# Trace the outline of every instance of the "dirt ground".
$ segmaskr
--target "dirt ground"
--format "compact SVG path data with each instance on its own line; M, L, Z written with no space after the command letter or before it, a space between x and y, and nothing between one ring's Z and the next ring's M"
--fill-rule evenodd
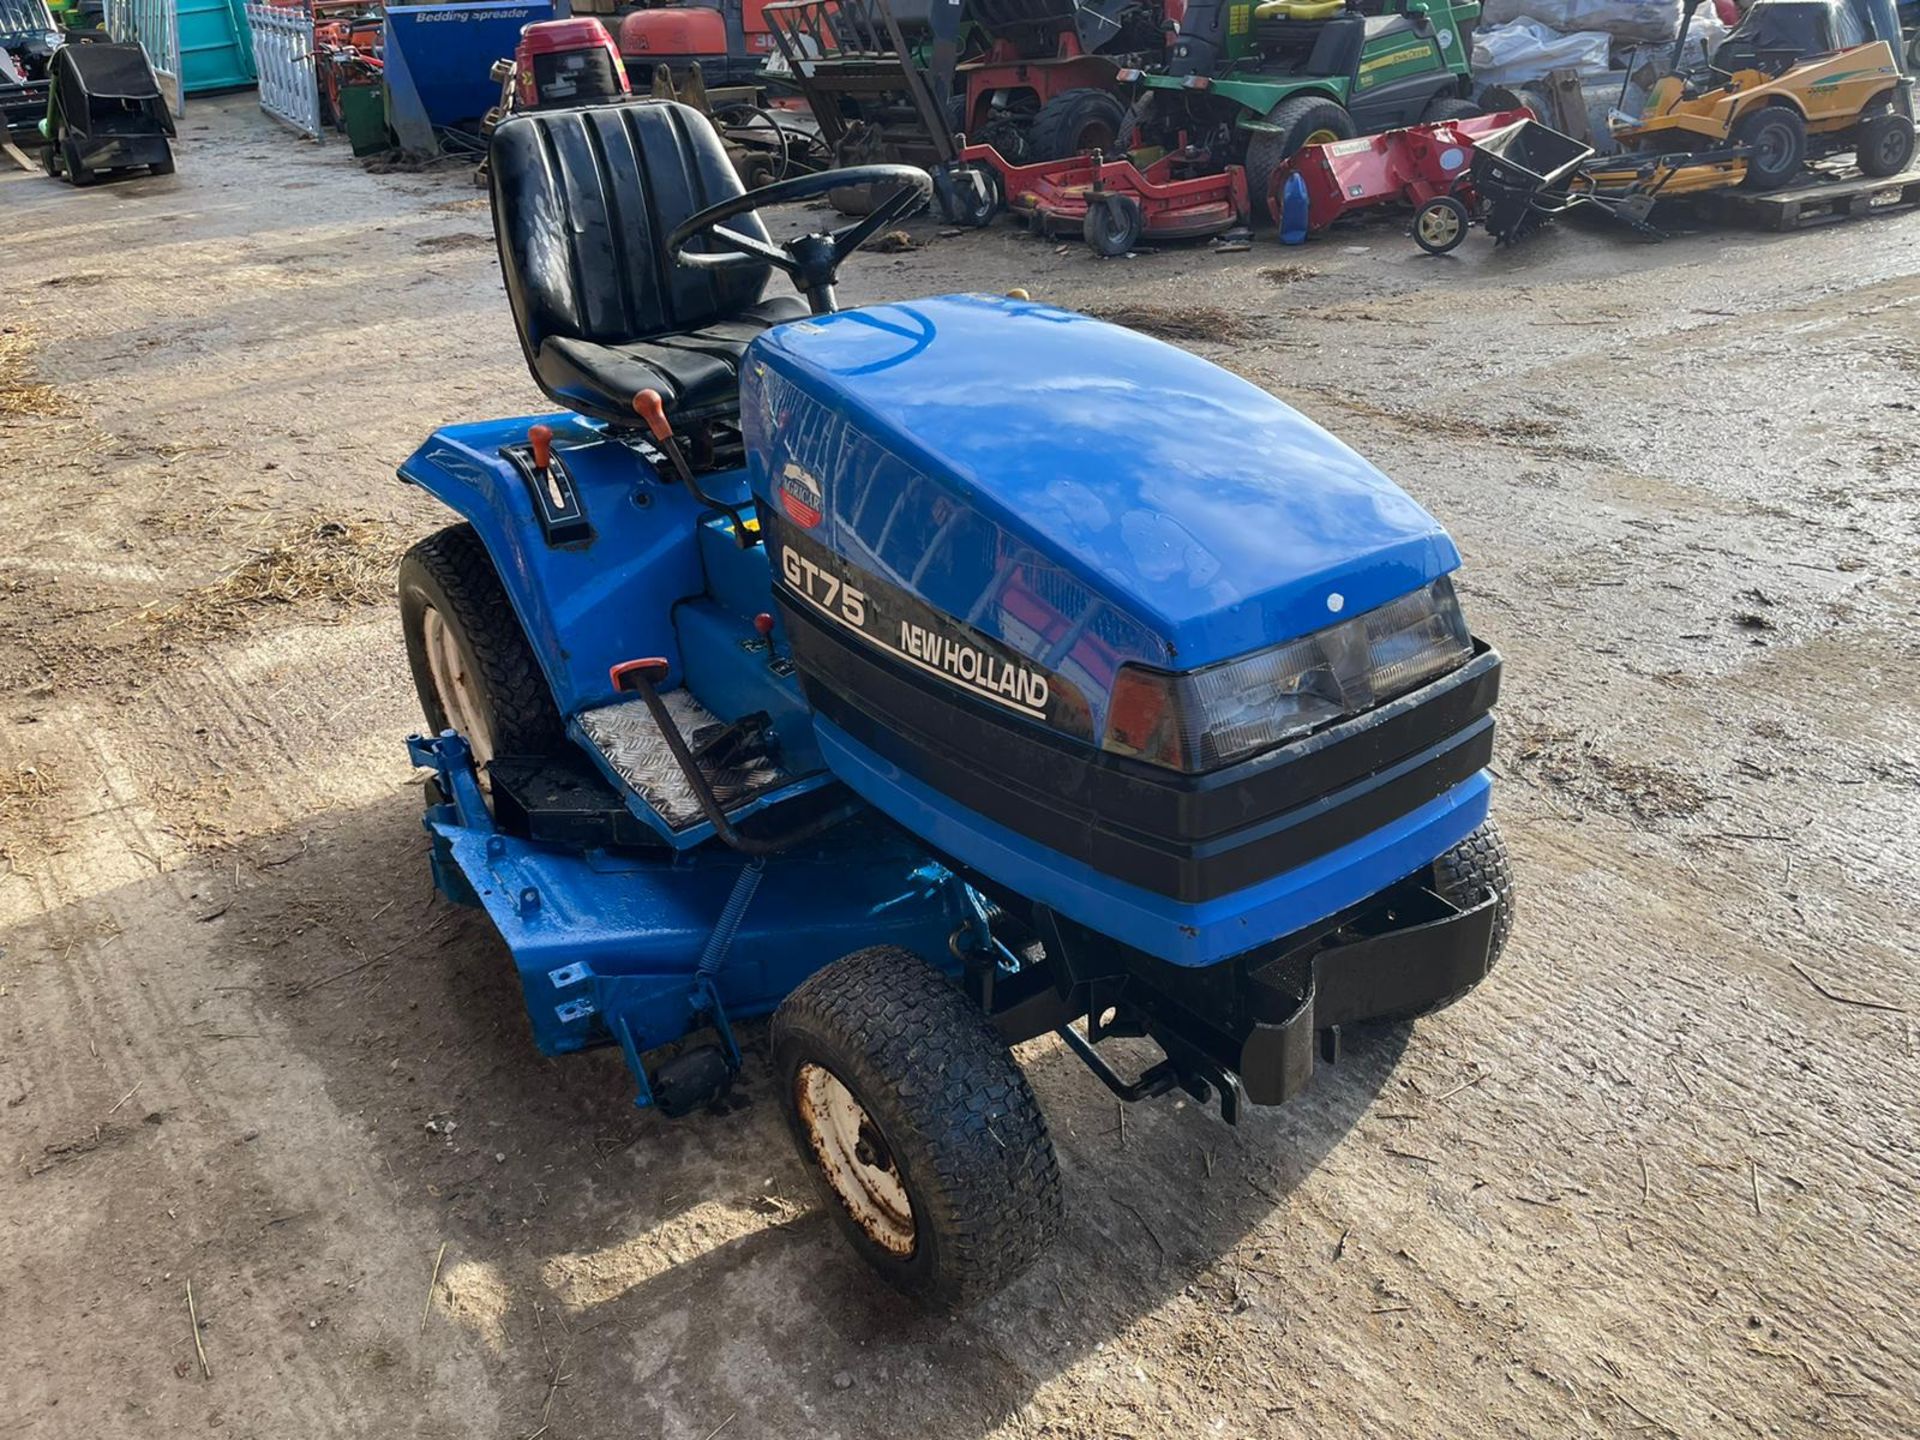
M1192 347L1264 383L1380 463L1454 531L1472 618L1508 657L1496 800L1521 879L1521 920L1501 970L1455 1011L1361 1043L1298 1103L1232 1129L1166 1100L1127 1113L1051 1040L1022 1052L1061 1147L1071 1221L1050 1259L977 1312L934 1321L876 1290L813 1203L758 1059L737 1111L671 1123L633 1108L617 1055L539 1059L508 963L482 919L434 898L403 739L418 722L389 593L398 550L448 519L392 474L434 425L543 408L519 357L478 197L461 173L368 175L343 152L293 141L241 98L192 105L176 176L80 191L20 172L0 176L0 1428L8 1436L834 1437L1891 1436L1920 1434L1915 880L1920 842L1920 217L1884 218L1783 237L1701 232L1654 246L1566 227L1499 255L1481 237L1437 263L1384 223L1292 251L1174 252L1104 263L1003 230L954 237L917 224L918 249L854 262L843 301L1019 286L1071 307L1151 306L1198 331Z

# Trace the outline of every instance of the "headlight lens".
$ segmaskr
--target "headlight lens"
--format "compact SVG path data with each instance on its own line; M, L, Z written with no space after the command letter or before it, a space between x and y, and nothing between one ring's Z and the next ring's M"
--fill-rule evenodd
M1116 676L1102 748L1177 770L1202 772L1228 765L1404 694L1464 662L1472 653L1471 638L1450 577L1441 577L1419 590L1323 630L1229 662L1178 675L1125 664Z

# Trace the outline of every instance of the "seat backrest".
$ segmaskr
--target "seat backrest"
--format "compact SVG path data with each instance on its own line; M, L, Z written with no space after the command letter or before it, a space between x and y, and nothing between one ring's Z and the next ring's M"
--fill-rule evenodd
M744 192L709 119L677 101L649 101L514 115L500 124L492 139L489 162L494 227L509 298L529 363L549 336L616 344L693 329L736 314L757 302L771 267L708 270L675 266L664 245L675 226L702 208ZM727 223L732 228L766 239L759 217L750 213Z

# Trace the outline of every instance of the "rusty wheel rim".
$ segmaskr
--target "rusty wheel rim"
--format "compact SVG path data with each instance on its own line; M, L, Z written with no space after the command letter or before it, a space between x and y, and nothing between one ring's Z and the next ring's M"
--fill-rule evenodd
M875 1122L842 1081L825 1067L808 1062L801 1065L795 1080L796 1107L816 1159L835 1194L861 1229L888 1253L905 1258L913 1253L917 1236L914 1213L890 1147Z
M431 681L449 727L461 734L468 742L483 791L488 788L487 763L494 757L495 745L487 712L451 629L437 608L427 607L422 618L422 637Z

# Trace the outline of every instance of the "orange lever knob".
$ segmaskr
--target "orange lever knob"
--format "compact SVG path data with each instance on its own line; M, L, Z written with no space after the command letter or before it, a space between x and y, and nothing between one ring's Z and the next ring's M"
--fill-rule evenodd
M536 470L543 472L548 470L551 458L553 435L551 428L543 424L535 424L528 430L528 439L531 449Z
M672 439L672 430L666 418L662 398L655 389L643 389L634 396L633 408L645 422L655 438L663 442Z

